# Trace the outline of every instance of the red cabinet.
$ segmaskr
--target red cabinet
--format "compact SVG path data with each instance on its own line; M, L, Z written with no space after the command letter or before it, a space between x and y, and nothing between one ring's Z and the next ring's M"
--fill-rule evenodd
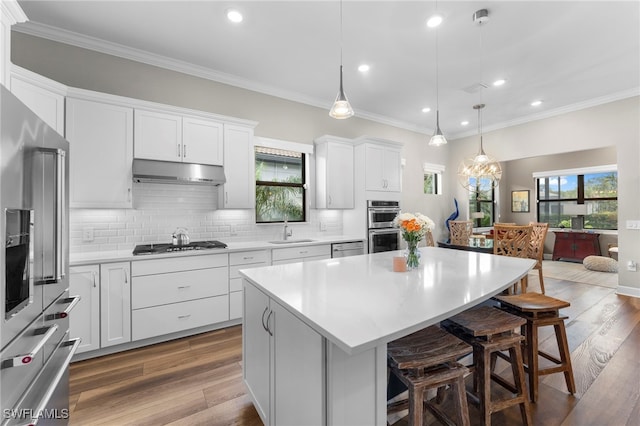
M554 231L555 237L555 241L552 260L566 260L580 262L586 257L592 255L601 255L599 241L599 233L567 231Z

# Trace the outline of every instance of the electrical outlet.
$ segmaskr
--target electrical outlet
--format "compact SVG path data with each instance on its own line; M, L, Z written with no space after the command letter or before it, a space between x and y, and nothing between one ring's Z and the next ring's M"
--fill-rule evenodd
M326 231L327 229L327 227L326 222L321 221L319 224L320 231Z
M633 272L637 271L637 263L632 260L629 260L627 264L627 270L629 271L633 271Z
M237 226L231 226L230 229L230 236L237 236Z
M82 241L85 242L90 242L94 241L94 228L90 227L84 227L82 231Z

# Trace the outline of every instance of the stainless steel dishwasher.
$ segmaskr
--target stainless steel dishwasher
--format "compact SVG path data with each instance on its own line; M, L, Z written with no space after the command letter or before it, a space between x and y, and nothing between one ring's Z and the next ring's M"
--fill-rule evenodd
M351 242L336 243L332 244L332 258L337 258L351 256L360 255L365 254L365 245L363 241L355 241Z

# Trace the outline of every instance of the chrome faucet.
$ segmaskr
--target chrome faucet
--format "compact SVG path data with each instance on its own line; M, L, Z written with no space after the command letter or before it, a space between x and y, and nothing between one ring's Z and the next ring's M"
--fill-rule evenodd
M284 219L283 236L283 240L287 241L288 237L292 236L292 230L289 230L288 227L287 216L285 216Z

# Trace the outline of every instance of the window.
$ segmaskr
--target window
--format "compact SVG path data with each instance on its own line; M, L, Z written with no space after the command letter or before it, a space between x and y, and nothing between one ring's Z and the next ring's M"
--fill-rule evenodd
M490 179L483 179L469 178L470 188L474 188L474 190L469 190L469 216L474 222L474 227L489 227L493 225L494 211L494 204L495 192Z
M256 206L256 223L266 223L281 222L285 220L292 222L303 222L306 216L305 165L305 153L268 147L256 146L255 151Z
M548 222L550 227L571 228L571 211L576 210L574 205L584 205L583 211L585 212L583 227L587 229L601 229L616 230L618 209L617 202L617 170L614 165L576 170L560 171L553 175L548 172L543 176L536 176L538 203L537 215L540 222Z
M442 174L446 168L442 165L425 163L423 165L424 176L423 185L424 194L434 194L432 195L442 194Z

